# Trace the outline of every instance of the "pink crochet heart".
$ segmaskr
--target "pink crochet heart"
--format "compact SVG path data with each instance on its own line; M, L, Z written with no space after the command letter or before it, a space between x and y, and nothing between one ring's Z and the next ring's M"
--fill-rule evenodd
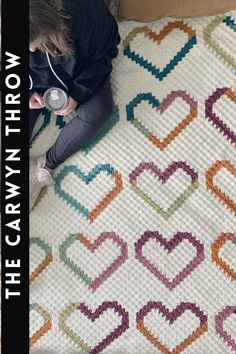
M236 306L226 306L226 308L225 308L215 316L215 328L216 332L223 340L235 353L236 351L236 338L232 338L232 337L223 327L224 323L228 317L229 318L231 315L235 314L236 316Z

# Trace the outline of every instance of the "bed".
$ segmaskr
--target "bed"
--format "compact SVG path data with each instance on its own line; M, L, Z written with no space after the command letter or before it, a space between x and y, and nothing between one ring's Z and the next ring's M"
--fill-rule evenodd
M186 19L165 18L151 23L123 22L119 24L122 39L118 58L113 62L112 85L114 96L114 113L109 123L91 144L71 157L56 170L54 186L43 189L30 217L30 345L32 354L68 354L83 353L132 354L176 353L201 354L206 353L223 354L236 352L236 109L236 10L215 16ZM73 115L62 118L49 113L39 118L31 146L31 155L43 154L52 144L59 132Z

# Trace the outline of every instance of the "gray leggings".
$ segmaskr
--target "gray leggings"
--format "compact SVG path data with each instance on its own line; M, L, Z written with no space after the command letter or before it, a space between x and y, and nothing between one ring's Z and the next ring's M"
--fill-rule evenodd
M99 89L95 95L86 102L78 107L76 110L77 115L69 122L65 126L61 131L55 143L46 153L46 166L51 169L54 169L73 154L88 144L94 139L101 129L111 118L113 109L113 100L110 82L109 78L103 86ZM39 115L43 109L30 109L30 137L32 134L34 126Z

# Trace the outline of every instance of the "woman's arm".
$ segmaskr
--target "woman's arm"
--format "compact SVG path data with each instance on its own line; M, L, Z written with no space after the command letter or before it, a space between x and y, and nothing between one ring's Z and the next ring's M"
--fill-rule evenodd
M78 16L78 23L74 20L72 31L74 31L75 37L74 41L76 48L76 53L83 56L84 60L84 70L74 77L73 84L69 90L69 95L80 104L88 100L95 92L106 80L109 76L112 70L112 60L117 56L118 52L117 46L120 42L120 38L118 30L118 26L114 18L109 11L103 0L93 1L93 8L88 7L81 12L81 16Z

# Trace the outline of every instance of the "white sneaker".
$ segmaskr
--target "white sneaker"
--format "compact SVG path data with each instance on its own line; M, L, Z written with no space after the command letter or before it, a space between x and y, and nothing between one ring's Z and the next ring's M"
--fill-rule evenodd
M47 169L43 168L45 167L46 155L42 155L44 156L35 157L30 159L30 193L29 197L30 201L30 207L29 205L30 211L31 211L38 197L41 190L44 186L49 186L54 184L54 181L50 173Z
M46 160L46 154L40 156L34 157L36 156L30 157L30 172L32 172L38 169L39 168L43 168L45 166Z

